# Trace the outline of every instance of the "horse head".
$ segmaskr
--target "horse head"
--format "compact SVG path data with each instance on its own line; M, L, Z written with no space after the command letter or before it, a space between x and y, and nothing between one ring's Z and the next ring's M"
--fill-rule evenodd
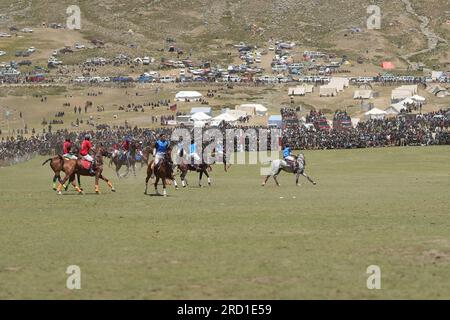
M102 143L100 143L97 148L96 151L96 155L107 157L111 157L111 152L108 151L107 148L104 147Z

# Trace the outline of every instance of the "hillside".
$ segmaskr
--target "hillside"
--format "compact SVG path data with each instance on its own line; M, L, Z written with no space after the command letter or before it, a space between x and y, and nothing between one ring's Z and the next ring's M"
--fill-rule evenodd
M85 38L100 38L112 44L115 50L137 54L147 53L155 54L164 46L166 37L174 38L178 45L198 57L220 61L228 58L222 49L237 41L245 41L261 45L272 38L294 41L302 47L313 49L326 49L356 57L362 55L375 63L384 58L392 59L427 47L427 39L419 32L420 21L414 16L405 11L405 3L401 0L388 1L348 0L331 1L323 0L283 0L279 1L261 0L156 0L148 1L140 0L118 1L102 0L80 1L67 0L59 1L44 1L20 0L13 3L4 0L0 2L0 30L5 29L12 25L34 27L53 22L65 23L65 9L72 4L79 4L82 14L82 33ZM447 53L450 37L449 26L446 22L450 13L445 11L450 9L449 0L413 1L412 6L419 14L427 16L430 20L430 27L448 44L441 42L433 53L423 57L416 57L432 64L439 64L450 60ZM382 16L382 30L367 31L365 26L367 18L366 7L371 4L380 5ZM359 27L364 30L360 33L350 33L349 27ZM137 48L130 49L130 44L137 44ZM132 29L132 36L126 31Z

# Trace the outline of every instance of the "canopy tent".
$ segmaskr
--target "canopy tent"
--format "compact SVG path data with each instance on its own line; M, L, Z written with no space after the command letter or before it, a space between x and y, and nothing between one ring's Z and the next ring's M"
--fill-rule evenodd
M256 111L254 107L250 105L237 105L235 108L236 111L240 111L245 113L245 116L254 116L256 113Z
M195 108L191 108L190 114L192 115L196 113L200 113L201 112L206 114L210 116L212 115L212 111L211 107L193 107Z
M202 94L196 91L179 91L175 96L175 101L197 101L201 99L202 98Z
M244 110L242 111L249 110L254 110L254 114L258 115L259 116L263 116L267 114L268 109L262 105L260 104L243 104L241 105L236 107L236 110Z
M387 113L388 114L398 114L403 110L407 109L407 104L416 104L416 101L411 98L407 98L397 103L393 104L388 108L385 110Z
M357 127L359 122L360 122L360 118L351 118L351 120L353 128L356 128Z
M305 87L290 87L292 88L288 88L288 95L291 96L304 96L306 93Z
M334 87L339 92L343 91L345 88L349 86L349 80L348 78L336 77L332 77L329 82L328 85L328 87Z
M320 91L319 96L321 97L323 96L328 97L332 97L337 96L337 89L335 87L325 86L325 85L320 87Z
M371 110L365 113L365 116L370 119L384 119L384 118L387 113L386 111L381 110L377 108L372 108Z
M416 94L417 95L415 95L410 98L418 102L423 102L427 99L424 97L420 96Z
M190 119L194 121L207 121L211 119L211 117L205 113L201 112L196 112L198 113L193 114Z
M417 85L404 85L392 90L391 99L391 100L397 102L404 99L409 98L415 95L417 95L418 89Z
M234 116L229 113L223 113L213 118L212 120L217 121L233 122L237 121L238 118Z
M247 113L245 111L239 110L231 110L229 109L225 112L231 115L237 119L239 119L239 118L247 116Z

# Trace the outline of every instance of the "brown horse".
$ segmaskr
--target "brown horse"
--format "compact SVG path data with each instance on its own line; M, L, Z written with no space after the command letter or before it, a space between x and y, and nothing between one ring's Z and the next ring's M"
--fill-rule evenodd
M208 182L208 185L211 186L211 179L208 172L212 171L212 167L204 162L200 164L196 165L192 165L183 161L177 166L177 167L180 172L180 177L182 184L183 187L186 187L188 185L186 177L188 172L191 171L199 172L199 187L202 187L201 182L203 174L205 174L207 178Z
M62 187L68 179L74 186L77 190L80 195L84 192L75 184L75 175L79 174L83 176L95 176L95 191L98 195L100 192L98 183L100 179L104 180L108 185L114 193L116 191L113 186L110 180L106 178L102 175L103 169L103 156L109 156L109 154L104 147L100 144L95 153L95 169L94 174L91 174L90 170L83 165L83 160L66 160L67 164L66 175L64 179L60 182L57 189L57 193L61 194Z
M166 198L167 194L166 187L167 180L173 181L175 188L178 189L177 183L174 177L173 172L173 168L170 155L170 148L166 155L166 157L159 162L156 168L152 168L155 160L152 160L149 164L147 170L147 176L145 182L145 189L144 194L147 194L148 188L148 182L154 173L155 179L154 185L156 194L159 195L157 187L159 180L161 179L163 186L163 194Z
M50 166L54 173L53 182L53 190L55 191L57 190L56 185L56 181L60 182L61 183L62 181L60 173L62 172L66 173L68 169L68 165L67 161L70 159L64 159L64 157L60 155L58 155L48 159L42 164L43 166L47 163L50 162ZM78 184L81 188L80 176L81 175L77 174L77 178ZM66 191L68 187L68 183L65 188Z
M129 153L123 153L123 151L116 155L111 157L109 164L110 168L113 163L115 167L116 174L119 179L128 176L130 172L130 167L132 170L135 177L136 175L136 161L137 147L137 143L134 142L130 144ZM126 166L126 171L124 174L120 174L120 170L122 166Z

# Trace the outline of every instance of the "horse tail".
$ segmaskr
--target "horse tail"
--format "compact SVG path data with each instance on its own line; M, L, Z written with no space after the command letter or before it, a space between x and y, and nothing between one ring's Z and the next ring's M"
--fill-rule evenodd
M42 163L42 167L43 166L47 163L53 159L51 158L48 159Z

